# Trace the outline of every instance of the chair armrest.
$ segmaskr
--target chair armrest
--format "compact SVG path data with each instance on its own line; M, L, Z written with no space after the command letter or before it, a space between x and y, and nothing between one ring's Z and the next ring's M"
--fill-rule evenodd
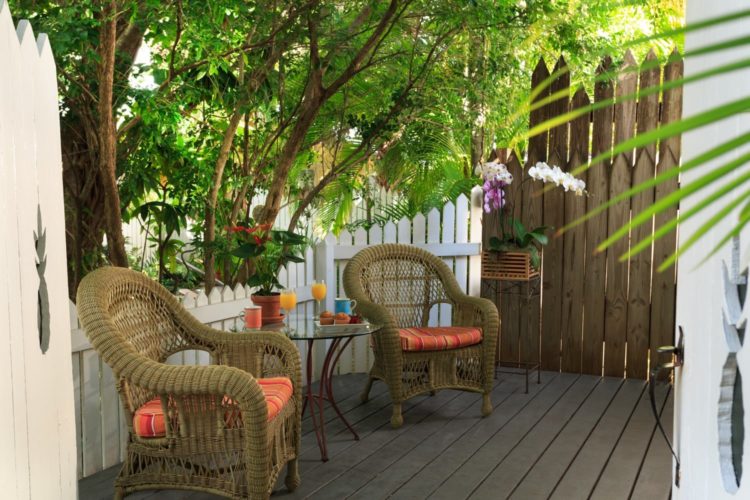
M455 303L454 312L454 323L461 326L478 326L482 328L482 354L484 377L483 385L486 392L491 391L493 386L500 324L499 313L494 303L487 299L460 294L462 296L454 296Z
M241 411L244 422L258 426L260 435L266 436L267 404L261 387L250 373L234 367L213 365L166 365L143 357L133 352L124 352L116 365L124 367L116 373L120 380L166 399L172 398L179 400L204 397L219 402L227 395ZM182 432L190 432L190 412L180 412L180 418L184 419ZM258 437L256 445L263 445L262 440ZM128 422L129 428L133 424Z
M488 299L470 296L464 295L453 297L455 305L454 316L454 323L458 326L472 326L481 327L483 331L483 342L487 344L491 348L494 354L498 339L500 323L498 310L494 303Z
M211 330L213 349L217 356L217 362L221 364L240 368L260 378L283 376L287 377L293 382L296 392L301 386L301 363L299 350L296 344L281 332L255 331L248 331L241 333L234 333Z
M395 318L387 308L381 305L371 301L364 297L349 297L356 300L356 312L368 320L371 324L386 328L387 327L396 327L396 322Z
M373 325L379 327L378 331L373 334L373 339L377 349L382 352L389 352L393 354L401 354L400 343L398 332L398 326L395 318L386 307L368 300L364 298L356 297L357 304L356 307L356 312L366 319Z
M297 388L301 386L300 357L298 348L289 338L278 332L256 331L250 331L239 333L227 332L214 329L200 322L186 310L181 310L179 316L179 322L189 336L193 337L196 344L203 346L214 355L218 364L236 367L246 371L259 378L278 376L287 376Z
M364 298L354 296L357 301L356 312L380 329L371 335L376 356L382 356L383 367L389 385L396 387L400 382L403 365L403 356L397 323L394 317L387 308Z

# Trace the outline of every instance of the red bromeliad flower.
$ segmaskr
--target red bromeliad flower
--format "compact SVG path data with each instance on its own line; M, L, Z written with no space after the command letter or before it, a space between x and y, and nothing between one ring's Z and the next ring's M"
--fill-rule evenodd
M229 233L234 234L245 233L243 234L251 235L256 245L261 246L270 240L270 230L273 224L261 224L250 227L242 226L229 226L225 228Z

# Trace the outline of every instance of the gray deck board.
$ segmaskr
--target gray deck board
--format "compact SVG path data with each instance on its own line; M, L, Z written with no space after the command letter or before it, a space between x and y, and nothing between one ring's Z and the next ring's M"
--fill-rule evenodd
M476 404L468 407L451 419L445 422L429 439L424 439L406 452L398 459L373 477L354 494L352 498L368 499L390 494L395 498L406 494L406 498L417 498L424 489L424 484L418 479L413 483L418 489L412 492L404 486L417 476L431 463L445 463L445 456L454 456L454 448L459 442L467 439L467 435L483 422L498 421L491 416L485 419L480 417L479 409ZM493 406L504 408L510 398L523 391L523 383L519 380L512 379L504 383L497 385L492 395ZM499 408L493 415L500 414Z
M434 490L429 498L452 500L462 498L466 498L494 471L496 467L536 425L558 401L562 400L580 377L578 375L562 374L553 380L526 406L506 425L496 433L448 478ZM433 485L425 485L429 488Z
M655 422L650 405L648 390L644 392L625 429L607 463L592 494L591 499L596 500L610 500L614 498L629 498L634 484L646 455L655 427ZM665 386L661 385L656 389L657 408L661 409L664 405L668 390Z
M342 412L346 413L360 405L360 398L363 384L361 375L349 374L334 377L333 382L333 391L338 405ZM389 400L385 384L374 384L370 394L370 401L383 401L386 405ZM335 412L329 405L325 405L324 410L324 418L326 422L326 430L338 420L338 418ZM311 415L309 409L307 409L303 418L302 425L303 436L313 432ZM313 433L311 440L305 440L303 444L316 446ZM314 391L317 395L317 384L314 385Z
M672 483L664 482L663 477L669 477L672 472L672 457L662 435L657 430L652 439L645 459L642 465L632 496L635 500L640 498L669 499ZM671 436L673 424L673 391L670 391L667 401L661 413L660 418L668 436Z
M361 404L358 397L366 379L363 375L337 376L333 386L341 408L362 438L357 442L330 410L325 412L330 461L321 463L309 417L305 417L301 458L302 485L294 494L285 490L282 477L272 498L287 499L422 499L427 498L464 499L569 499L604 498L611 500L634 498L669 498L672 462L664 440L655 430L644 382L544 372L541 384L531 383L529 394L523 394L523 376L502 374L492 393L494 412L486 418L480 418L480 394L443 390L432 396L419 396L404 403L404 426L394 431L390 426L390 399L383 383L375 383L369 402ZM118 466L79 481L79 498L88 500L111 499ZM127 496L128 500L214 500L221 497L186 491L144 491ZM665 385L656 390L663 423L671 425L672 397Z
M398 437L390 440L374 452L365 457L360 454L353 455L348 461L352 467L345 471L333 480L320 486L315 496L324 496L328 498L347 498L368 482L371 478L375 477L401 458L411 449L423 441L435 439L435 435L449 420L448 416L463 412L468 408L476 406L477 395L470 393L462 393L448 402L440 408L440 413L432 413L422 420L404 428ZM363 458L356 463L352 462L361 457ZM361 472L361 474L352 474L352 471ZM477 413L480 408L476 407ZM373 434L371 438L377 437Z
M438 456L427 462L419 463L421 469L393 493L392 498L401 500L422 499L427 497L439 484L434 478L447 478L452 476L456 470L472 458L479 449L498 432L532 401L550 381L558 377L558 374L545 374L542 380L542 384L531 384L528 396L522 392L516 392L502 402L494 400L495 408L492 414L470 427L444 451ZM427 442L424 446L431 446Z
M405 424L400 428L395 430L390 428L389 420L390 416L390 407L380 414L378 420L380 424L376 430L365 436L354 446L347 446L345 450L332 456L330 460L322 466L318 466L314 474L301 484L298 490L293 493L289 498L304 498L309 495L319 492L320 488L344 473L354 481L357 474L368 473L355 467L359 463L374 453L378 453L383 447L404 437L407 432L413 432L418 425L432 414L436 412L442 414L444 407L459 396L459 392L451 391L440 391L434 397L424 396L413 398L417 403L404 413ZM342 498L339 496L332 496L329 498Z
M591 376L581 376L566 394L566 397L561 399L545 413L502 460L496 464L493 470L469 497L474 499L489 498L492 494L499 498L507 498L512 494L515 487L533 467L536 461L559 435L570 420L576 413L582 404L602 383L602 378Z
M524 477L517 485L511 495L511 499L548 498L581 448L593 431L601 418L621 387L623 380L607 378L601 380L586 399L564 425L560 432L536 461L528 470ZM487 481L482 485L490 483Z
M610 406L605 412L594 430L584 444L564 475L558 483L551 496L552 500L564 500L580 498L586 498L594 488L609 457L615 447L620 436L626 426L633 411L645 390L645 382L638 380L625 380Z
M476 394L466 393L461 396L467 404L462 404L463 408L452 415L448 413L439 418L431 418L423 422L411 432L407 434L406 438L392 444L390 449L372 456L356 466L377 473L374 477L370 474L362 484L351 483L346 475L337 481L346 483L346 489L354 492L349 498L365 500L378 497L395 490L423 465L430 460L440 456L455 441L456 437L481 420L481 405ZM514 380L496 385L492 395L496 404L501 404L516 392L523 390L522 385Z

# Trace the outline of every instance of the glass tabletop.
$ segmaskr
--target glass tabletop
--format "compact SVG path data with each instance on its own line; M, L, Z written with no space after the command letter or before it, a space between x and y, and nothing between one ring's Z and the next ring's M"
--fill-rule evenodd
M367 323L340 325L318 325L318 318L302 315L291 315L287 323L287 319L282 323L276 323L265 325L260 329L263 331L276 331L286 334L291 340L325 339L342 338L368 335L380 330L379 326Z

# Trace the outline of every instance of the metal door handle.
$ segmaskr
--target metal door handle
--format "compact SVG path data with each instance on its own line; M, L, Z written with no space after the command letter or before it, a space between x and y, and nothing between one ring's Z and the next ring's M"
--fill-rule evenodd
M683 355L682 334L682 330L680 326L680 340L677 346L662 346L657 348L657 354L672 354L674 357L672 363L665 363L658 366L666 369L667 368L673 368L682 366L684 359Z

